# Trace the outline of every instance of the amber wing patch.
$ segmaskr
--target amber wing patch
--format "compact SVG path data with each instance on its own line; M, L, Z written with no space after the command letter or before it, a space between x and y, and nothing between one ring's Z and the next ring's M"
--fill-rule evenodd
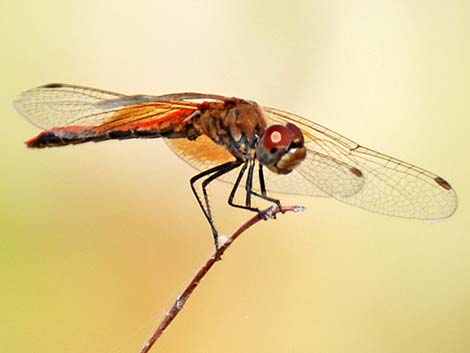
M205 135L201 135L196 140L180 139L165 139L166 142L171 149L181 158L196 169L203 171L215 166L235 159L235 157L222 146L218 145Z

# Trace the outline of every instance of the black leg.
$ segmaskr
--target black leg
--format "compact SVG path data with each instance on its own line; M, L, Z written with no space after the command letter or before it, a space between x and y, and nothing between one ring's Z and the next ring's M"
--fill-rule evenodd
M253 178L253 172L255 164L255 161L250 161L249 164L247 179L245 187L246 195L245 204L247 207L251 207L252 184Z
M264 196L266 196L266 190L264 178L263 166L260 162L259 165L259 181L261 193Z
M266 196L268 195L263 195L258 193L254 191L251 191L251 194L260 198L267 201L274 203L280 208L281 208L281 205L280 200L273 198Z
M246 161L242 167L232 190L229 197L228 202L231 206L255 212L261 212L258 208L251 206L251 195L255 196L267 201L275 204L281 209L281 204L279 200L271 197L267 196L266 191L263 171L262 170L262 166L260 163L259 174L259 179L261 194L260 194L252 190L253 173L255 164L255 161ZM233 200L238 189L240 183L247 168L248 168L248 172L245 190L246 190L246 196L245 205L235 204ZM249 168L248 163L250 163Z
M256 192L251 189L251 183L250 186L250 190L247 189L247 193L248 192L253 195L270 202L274 203L280 208L281 208L281 204L279 200L274 198L268 197L267 194L266 190L264 177L263 166L260 162L259 165L259 171L258 169L259 177L259 182L261 194L260 194Z
M200 173L190 179L191 188L197 200L199 205L203 212L210 225L213 234L216 251L218 250L218 233L215 227L211 212L209 201L206 188L207 188L208 184L217 178L240 166L243 163L240 161L230 161ZM196 190L195 185L196 181L206 176L210 176L204 180L202 184L202 188L204 199L204 205Z
M248 166L249 161L245 161L243 165L235 182L231 192L229 196L228 202L231 206L255 212L260 212L258 208L251 207L251 206L246 204L244 205L237 204L233 201L240 184L241 181ZM247 185L250 184L251 186L251 181L247 180ZM248 199L248 194L247 196L247 201Z
M207 190L208 185L214 180L238 167L242 166L228 198L228 202L231 206L259 213L259 209L251 206L251 195L255 196L267 201L274 203L279 207L281 207L280 201L276 199L267 196L262 165L259 166L259 181L261 194L252 190L254 168L256 161L241 161L237 160L225 163L202 172L196 175L190 179L190 185L199 205L203 212L212 230L215 246L217 251L219 246L218 241L218 233L213 220ZM244 175L248 168L248 173L245 188L246 194L245 205L235 204L234 199ZM196 190L195 183L200 179L206 177L202 183L203 201Z

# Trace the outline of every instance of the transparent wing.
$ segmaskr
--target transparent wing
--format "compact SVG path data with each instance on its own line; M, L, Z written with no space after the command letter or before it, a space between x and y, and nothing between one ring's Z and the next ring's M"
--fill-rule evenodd
M267 120L272 123L284 124L288 121L298 126L303 132L308 151L306 160L296 169L308 182L314 184L325 193L343 202L375 212L389 215L409 218L436 219L450 216L455 210L458 204L456 193L445 179L424 169L364 147L324 127L307 120L297 115L271 108L265 108Z
M33 124L42 129L49 130L53 128L72 126L103 127L102 131L111 128L115 129L130 123L139 123L143 124L152 120L167 117L176 112L186 109L194 111L198 107L197 103L183 101L179 99L187 96L189 94L177 94L161 96L151 96L139 95L129 96L93 88L71 85L54 83L38 87L27 91L20 95L13 103L17 111Z

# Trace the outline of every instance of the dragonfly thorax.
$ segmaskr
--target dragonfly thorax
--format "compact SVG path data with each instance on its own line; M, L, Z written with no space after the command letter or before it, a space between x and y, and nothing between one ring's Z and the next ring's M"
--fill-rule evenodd
M201 108L201 115L199 121L194 123L200 129L201 133L209 137L216 143L223 146L238 160L245 160L255 158L257 142L266 129L266 122L263 114L260 108L256 103L235 98L220 102L206 102Z

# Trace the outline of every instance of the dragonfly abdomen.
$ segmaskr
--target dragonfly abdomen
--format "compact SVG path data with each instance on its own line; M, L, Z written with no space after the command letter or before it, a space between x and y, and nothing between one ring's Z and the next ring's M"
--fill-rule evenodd
M56 147L89 142L98 142L108 140L118 140L136 138L157 138L162 137L173 138L188 137L184 134L173 131L161 131L153 129L111 130L104 132L99 132L92 129L87 129L72 127L67 127L65 128L56 128L49 131L45 131L31 139L26 141L25 144L30 148L35 148Z

